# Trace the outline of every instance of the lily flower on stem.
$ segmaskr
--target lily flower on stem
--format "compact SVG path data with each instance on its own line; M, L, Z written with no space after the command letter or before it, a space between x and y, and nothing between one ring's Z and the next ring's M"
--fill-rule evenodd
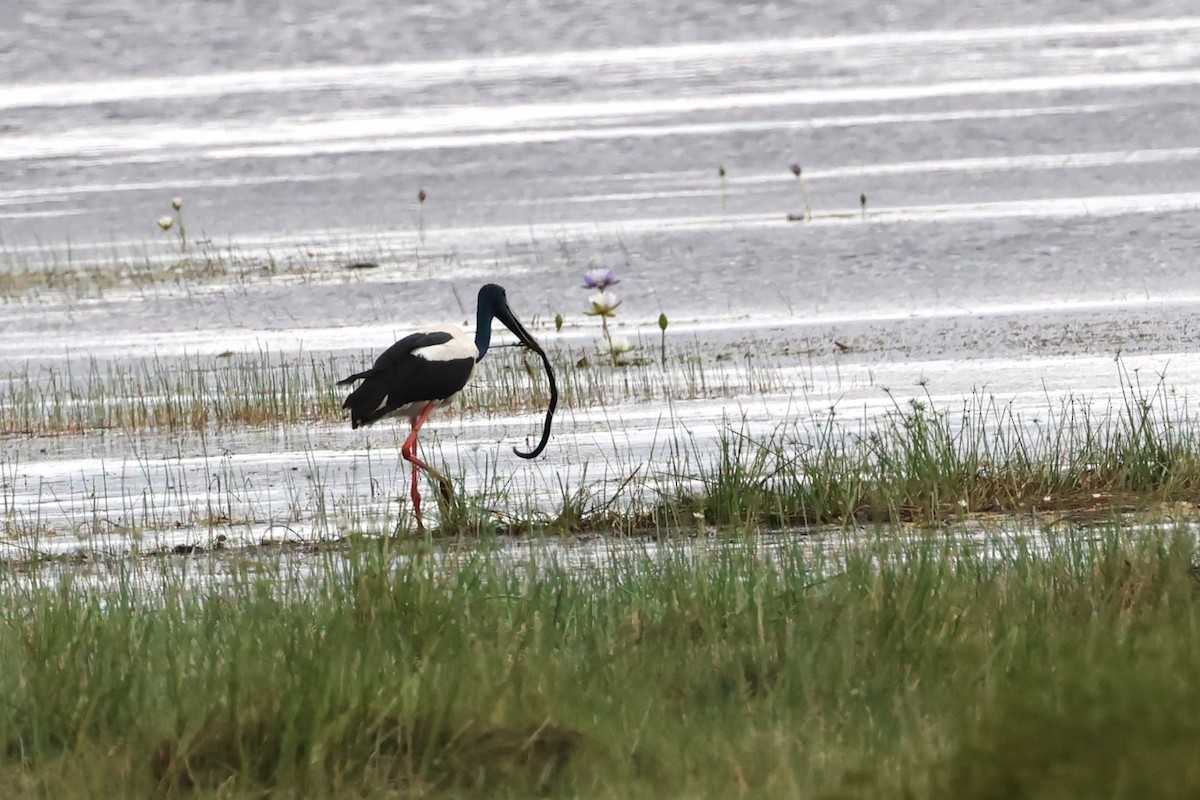
M590 310L585 311L585 315L607 317L612 316L622 301L613 294L606 291L600 291L590 295L588 299L590 306Z
M615 313L622 301L607 289L619 282L614 271L609 268L596 268L587 271L584 275L584 288L596 290L588 298L588 309L584 312L587 316L600 317L602 331L608 354L614 366L622 366L626 364L620 355L636 348L626 340L618 341L619 337L614 337L609 325L609 320L615 317Z

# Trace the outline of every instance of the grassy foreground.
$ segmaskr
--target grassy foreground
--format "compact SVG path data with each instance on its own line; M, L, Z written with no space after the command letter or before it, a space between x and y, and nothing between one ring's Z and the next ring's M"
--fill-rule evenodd
M1006 540L999 552L948 537L894 538L889 531L834 542L737 540L707 549L625 550L594 567L568 569L543 550L521 566L484 551L400 559L378 542L302 561L315 575L297 581L293 561L235 556L219 579L199 579L203 560L124 561L103 592L70 575L52 579L8 573L0 582L0 688L0 796L77 797L527 797L532 795L602 797L1195 797L1200 786L1200 602L1194 530L1108 528L1072 539Z

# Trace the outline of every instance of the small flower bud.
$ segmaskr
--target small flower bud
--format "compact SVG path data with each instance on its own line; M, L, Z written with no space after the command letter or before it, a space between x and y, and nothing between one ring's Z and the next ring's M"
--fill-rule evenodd
M183 203L181 197L174 197L171 202L172 208L177 211L181 210Z
M668 325L668 319L666 313L660 313L658 320L658 325L661 331L666 332Z
M168 216L163 216L157 219L157 224L163 231L167 231L171 229L174 223L173 217Z
M560 312L555 315L554 321L556 332L561 332L564 321L563 315Z

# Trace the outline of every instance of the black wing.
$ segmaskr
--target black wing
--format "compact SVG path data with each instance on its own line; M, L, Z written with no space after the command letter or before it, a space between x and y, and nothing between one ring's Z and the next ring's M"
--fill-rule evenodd
M443 361L428 360L413 354L414 350L448 343L453 337L447 332L421 333L409 334L392 345L379 356L371 368L339 381L338 386L347 385L359 380L364 381L344 401L343 408L351 411L352 428L368 425L401 407L414 402L447 399L463 388L470 376L475 362L472 358Z

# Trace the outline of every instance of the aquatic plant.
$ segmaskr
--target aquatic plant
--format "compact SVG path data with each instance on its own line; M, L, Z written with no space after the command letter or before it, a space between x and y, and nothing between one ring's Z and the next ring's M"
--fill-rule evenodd
M584 274L584 279L583 288L590 289L595 289L602 292L621 282L616 276L615 271L610 268L597 268L589 270Z
M803 182L803 171L800 164L793 162L790 166L790 170L795 177L799 188L804 208L804 218L811 221L812 213L808 195Z
M612 268L598 268L589 270L584 275L583 288L596 290L588 297L589 306L584 312L587 316L600 317L606 350L614 366L626 365L624 354L632 351L636 347L624 339L614 340L608 321L615 317L616 310L622 302L609 288L620 282Z
M178 237L181 250L187 250L187 236L182 211L183 205L182 198L174 197L170 204L173 214L160 216L155 222L163 232L169 232L174 229Z
M610 346L611 352L619 359L622 355L633 352L637 346L627 337L622 335L615 335L611 339Z
M658 322L658 326L660 330L661 337L660 342L660 357L662 366L666 367L666 345L665 336L668 325L668 319L665 312L659 314Z
M426 191L422 188L417 192L418 208L417 228L419 240L423 246L425 242L425 204L427 197Z

